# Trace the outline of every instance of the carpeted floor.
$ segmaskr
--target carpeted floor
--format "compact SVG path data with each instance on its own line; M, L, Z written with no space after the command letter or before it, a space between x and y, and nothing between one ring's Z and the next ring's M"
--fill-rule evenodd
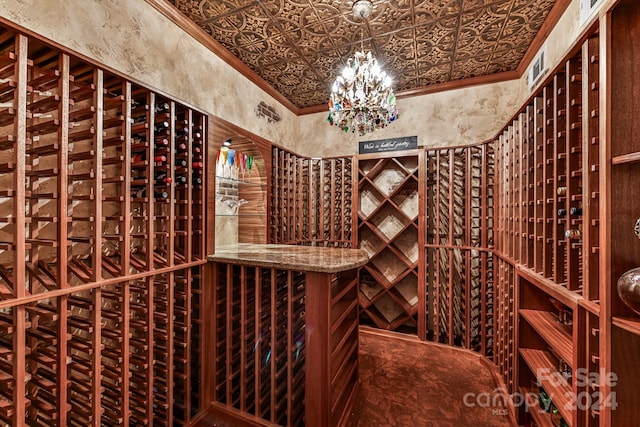
M472 352L431 343L421 342L412 337L396 334L380 333L368 328L362 328L360 335L360 370L361 386L347 427L437 427L460 426L489 427L509 427L513 425L505 407L501 405L501 399L494 399L496 386L494 379L486 364L481 361L480 357ZM498 401L496 406L491 405L492 401Z

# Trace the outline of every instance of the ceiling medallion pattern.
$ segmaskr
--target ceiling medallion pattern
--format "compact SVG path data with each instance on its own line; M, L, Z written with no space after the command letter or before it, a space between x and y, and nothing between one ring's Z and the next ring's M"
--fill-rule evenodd
M395 92L423 88L435 84L512 70L516 68L556 0L373 0L374 8L364 35L364 48L370 50L393 80ZM338 75L359 48L362 35L361 21L352 15L352 1L328 0L169 0L179 9L294 104L301 108L327 104L334 76Z

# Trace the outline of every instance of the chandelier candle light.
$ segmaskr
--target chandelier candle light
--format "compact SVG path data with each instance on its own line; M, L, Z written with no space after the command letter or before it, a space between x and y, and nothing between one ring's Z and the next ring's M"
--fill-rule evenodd
M357 131L361 136L387 126L398 118L398 111L396 107L396 99L391 84L391 79L380 67L377 61L370 52L365 53L361 42L361 50L355 53L354 58L349 58L346 66L341 75L336 78L330 96L328 121L330 125L337 126L346 133ZM370 0L358 0L353 5L353 15L364 20L369 17L373 7Z

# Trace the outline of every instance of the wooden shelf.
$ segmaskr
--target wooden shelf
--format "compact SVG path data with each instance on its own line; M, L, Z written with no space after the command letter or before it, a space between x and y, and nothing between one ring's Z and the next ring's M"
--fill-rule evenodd
M557 372L557 368L551 356L547 351L521 348L519 352L531 371L534 375L538 372L544 373L543 378L538 378L539 383L546 391L564 418L571 427L575 410L575 406L572 402L571 397L573 394L571 387L567 383L563 381L559 374L554 375L554 381L550 380L548 375Z
M531 416L537 425L537 427L555 427L552 423L550 414L543 409L540 405L538 395L534 393L532 389L523 387L520 387L519 390L522 396L526 399L525 404L527 409L527 413ZM530 395L532 399L527 399ZM535 399L532 397L535 396Z
M613 325L625 330L636 335L640 335L640 318L630 317L620 317L614 316L612 320Z
M571 329L559 322L557 318L551 313L546 311L522 309L519 312L521 317L542 337L557 354L561 358L571 366L573 363L573 345Z
M613 157L611 161L613 165L618 165L634 163L640 162L640 152L633 152L635 153L631 153L623 155Z

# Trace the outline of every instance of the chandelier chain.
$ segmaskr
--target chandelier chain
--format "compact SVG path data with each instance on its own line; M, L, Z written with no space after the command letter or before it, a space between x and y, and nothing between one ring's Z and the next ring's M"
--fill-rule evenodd
M337 126L346 133L351 132L363 135L385 127L398 118L395 95L391 86L391 80L378 64L377 59L373 57L371 51L364 53L364 33L365 19L369 17L373 6L370 0L357 0L353 5L353 16L362 18L361 39L361 50L355 53L354 58L349 58L346 66L341 75L336 78L330 96L328 121L330 125Z

